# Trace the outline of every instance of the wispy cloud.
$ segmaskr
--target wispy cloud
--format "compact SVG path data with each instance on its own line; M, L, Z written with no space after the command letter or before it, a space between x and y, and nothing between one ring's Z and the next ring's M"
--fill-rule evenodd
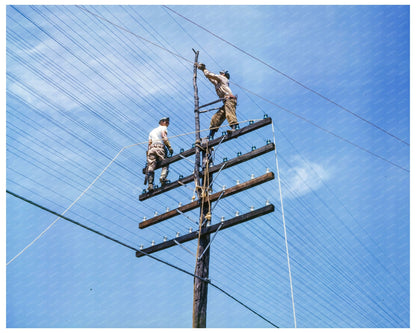
M292 167L288 171L285 180L288 190L287 194L289 198L294 198L298 197L303 196L313 191L318 190L323 184L323 182L331 178L330 171L320 164L306 160L297 156L298 157L293 158Z

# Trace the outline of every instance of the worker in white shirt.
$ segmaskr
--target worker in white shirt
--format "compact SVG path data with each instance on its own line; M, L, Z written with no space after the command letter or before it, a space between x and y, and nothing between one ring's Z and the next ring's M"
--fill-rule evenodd
M167 128L169 125L169 117L165 117L160 119L158 127L152 130L149 134L147 156L147 170L148 190L151 191L154 189L154 172L157 163L165 159L167 155L166 149L170 153L168 154L173 155L173 150L167 136ZM167 182L166 178L168 174L169 170L169 166L164 166L162 169L160 179L159 179L162 186Z

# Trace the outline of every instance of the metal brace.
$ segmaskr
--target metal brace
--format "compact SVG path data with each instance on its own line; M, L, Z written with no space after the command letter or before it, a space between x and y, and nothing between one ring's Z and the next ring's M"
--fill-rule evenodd
M195 190L191 188L187 185L184 183L180 181L178 181L178 185L179 184L184 187L188 189L193 192L195 192Z
M180 157L184 159L193 164L195 163L189 159L181 154L179 154Z
M178 245L181 247L193 256L196 257L196 255L191 251L180 243L175 239L173 241Z
M220 169L210 184L209 187L213 187L212 186L214 182L221 172L223 168L224 168L227 163L226 161L221 167Z
M206 110L202 110L198 112L200 113L204 113L216 110L218 110L222 107L217 107L215 108L208 109Z
M198 222L192 219L188 216L178 209L176 209L177 212L182 215L188 219L192 222L194 222L197 226L198 224Z
M203 252L197 259L198 261L201 260L201 259L214 240L218 232L224 223L225 222L221 222L221 223L217 229L213 237L210 241L208 245Z
M224 100L224 98L220 98L212 102L205 104L201 106L198 107L201 108L202 108L216 103Z

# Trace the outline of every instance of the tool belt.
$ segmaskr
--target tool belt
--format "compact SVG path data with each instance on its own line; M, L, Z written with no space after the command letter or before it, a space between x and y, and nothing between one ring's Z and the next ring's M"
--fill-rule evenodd
M236 99L237 101L237 96L231 95L225 95L223 99Z
M149 149L154 147L163 148L165 153L165 157L168 157L168 149L164 143L154 143L150 145L149 148Z
M165 146L165 144L161 143L154 143L152 144L151 144L149 148L156 147L160 147L164 148Z

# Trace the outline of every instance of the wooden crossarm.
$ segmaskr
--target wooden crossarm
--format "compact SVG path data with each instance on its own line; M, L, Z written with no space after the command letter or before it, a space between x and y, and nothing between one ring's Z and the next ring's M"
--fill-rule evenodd
M221 141L224 142L237 138L237 137L253 131L268 125L272 123L272 118L266 118L259 121L253 123L238 130L230 134L225 136L225 138L219 137L213 140L208 141L208 147L212 147L218 145ZM182 159L182 157L188 157L195 154L195 148L191 148L186 150L179 154L174 155L171 157L165 159L156 165L156 169L165 166L169 165L173 163ZM204 145L200 145L204 148L206 147L205 143Z
M201 234L202 235L210 234L216 232L221 225L220 231L236 225L250 220L264 215L270 213L274 211L274 205L270 204L263 207L245 214L241 215L205 228ZM136 252L136 257L140 257L166 249L171 247L177 245L177 243L181 244L198 238L198 230L184 235L171 240L166 241Z
M224 169L231 167L271 151L275 149L274 142L261 147L247 153L229 160L220 164L213 166L209 168L209 172L212 173L218 172L221 168ZM194 179L193 175L188 176L155 189L153 191L144 193L139 196L140 202L149 198L179 187L183 184L191 183Z
M274 173L268 171L268 173L240 184L234 186L222 191L213 194L209 196L209 201L213 202L217 201L220 197L224 198L232 195L274 179ZM199 207L199 201L194 201L190 203L169 211L160 215L158 215L142 222L139 224L139 228L143 229L152 225L159 223L183 213L187 212Z

